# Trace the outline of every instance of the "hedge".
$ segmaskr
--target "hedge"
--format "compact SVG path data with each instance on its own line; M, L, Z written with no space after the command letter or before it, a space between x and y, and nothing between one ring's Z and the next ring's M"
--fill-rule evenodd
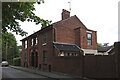
M16 66L20 66L21 61L20 63L21 59L21 57L17 57L13 59L14 63L13 65Z

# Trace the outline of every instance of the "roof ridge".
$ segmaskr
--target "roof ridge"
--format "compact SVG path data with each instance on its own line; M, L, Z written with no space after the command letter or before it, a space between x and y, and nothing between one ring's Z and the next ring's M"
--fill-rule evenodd
M53 25L58 23L61 22L66 21L74 17L77 19L78 19L78 20L84 27L82 28L88 29L79 18L75 15L72 16L66 19L62 20L52 23Z
M52 23L53 24L60 23L58 22L69 20L71 18L77 16L75 15L72 16L66 19L62 20Z

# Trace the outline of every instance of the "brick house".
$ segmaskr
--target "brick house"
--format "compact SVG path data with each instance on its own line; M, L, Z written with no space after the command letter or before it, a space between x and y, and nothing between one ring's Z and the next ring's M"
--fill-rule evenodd
M48 70L48 68L50 69L53 64L54 56L74 56L74 57L78 56L82 54L84 55L91 54L96 54L97 52L97 32L89 29L80 21L76 15L70 17L70 12L66 10L63 9L62 14L62 20L54 23L51 25L44 28L25 38L21 40L22 42L22 50L21 55L22 59L21 60L21 64L22 66L31 67L38 67L43 70Z

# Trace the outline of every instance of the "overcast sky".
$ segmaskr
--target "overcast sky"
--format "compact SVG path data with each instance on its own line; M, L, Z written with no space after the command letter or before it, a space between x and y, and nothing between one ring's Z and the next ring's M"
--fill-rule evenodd
M52 20L52 23L56 22L61 20L61 15L62 9L70 10L69 9L69 1L71 2L71 9L70 14L71 16L76 15L83 23L88 29L91 29L97 31L97 42L100 43L110 43L110 45L114 44L114 42L118 41L118 2L119 0L44 0L45 2L44 4L40 4L40 5L37 4L35 5L36 11L35 10L36 15L44 19L48 20ZM32 33L37 31L40 30L41 26L42 25L35 25L35 23L27 22L20 22L21 28L28 32L28 35L32 34ZM18 45L22 45L21 44L20 40L24 38L25 37L17 36L16 35L17 42L18 40Z

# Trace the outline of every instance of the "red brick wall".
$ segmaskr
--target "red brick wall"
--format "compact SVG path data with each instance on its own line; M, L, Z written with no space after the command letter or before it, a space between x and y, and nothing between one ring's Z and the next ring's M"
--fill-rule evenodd
M80 47L80 40L81 42L80 33L80 28L76 28L78 29L74 29L75 35L75 44Z
M65 27L69 28L73 30L79 27L84 28L85 28L85 27L81 21L76 17L78 16L73 16L69 18L61 21L59 21L53 24L55 28L60 27Z
M56 32L56 42L70 43L76 44L75 43L75 35L74 30L72 30L66 27L57 27Z
M66 10L63 9L62 12L62 20L66 19L70 17L70 12Z
M21 57L22 55L21 64L23 67L24 65L24 61L25 63L24 58L25 53L29 54L28 55L28 59L27 57L28 60L27 63L29 68L31 65L31 58L32 52L35 48L35 50L38 54L38 68L41 63L42 70L43 68L44 70L47 69L48 71L48 65L52 64L51 63L51 59L52 57L50 56L53 56L53 44L52 46L53 38L53 29L51 28L52 29L48 29L37 34L38 35L33 35L33 36L29 37L27 41L28 41L28 47L26 50L24 46L25 45L25 41L22 41L22 45L23 43L22 48L22 52ZM31 46L31 40L34 36L35 37L37 36L38 40L38 45L33 46L35 47ZM47 51L47 65L45 64L43 64L43 55L42 57L43 51ZM46 33L47 33L47 44L46 45L42 45L43 43L43 34Z
M87 32L85 31L90 31L82 28L80 28L80 44L81 48L86 49L92 49L96 50L97 48L97 36L95 31L91 31L92 33L92 46L87 46Z
M51 58L52 52L51 53L52 49L53 45L52 47L53 37L52 33L53 35L52 31L53 33L52 29L45 31L39 34L38 38L39 40L38 48L39 56L39 63L42 63L42 54L44 50L47 51L48 55L47 53L48 59ZM47 35L47 44L46 45L42 45L43 43L43 35L46 31ZM49 60L48 61L49 63Z
M48 65L52 64L51 63L51 58L53 57L51 57L53 54L53 48L52 44L53 40L53 29L48 29L48 30L41 32L38 36L39 42L38 46L39 60L38 59L39 63L38 65L41 64L41 68L44 70L48 70ZM43 64L43 55L42 57L43 51L47 51L47 64ZM47 44L45 45L43 45L43 35L46 31L47 35Z
M49 52L49 53L52 53L53 52L52 49L53 48L52 43L55 39L56 42L71 43L76 44L82 48L87 49L96 49L97 47L97 43L96 32L92 31L92 47L88 47L87 44L87 37L86 30L87 30L83 24L76 16L73 16L69 18L62 21L60 21L56 23L53 24L54 28L55 29L50 29L44 30L37 34L39 42L38 40L38 46L34 47L35 49L36 47L36 49L39 54L38 54L39 58L39 62L38 60L39 64L37 65L42 64L42 56L40 54L43 54L41 53L45 50ZM33 35L29 37L28 40L28 47L27 49L23 49L25 48L24 45L25 47L25 43L23 40L22 51L23 55L21 56L23 56L25 52L27 54L29 58L28 59L28 66L32 65L31 64L31 49L33 49L33 46L32 48L31 45L31 39L35 36L37 35ZM46 32L47 34L47 45L43 46L42 47L43 39L43 33ZM83 36L85 36L84 40L83 37ZM51 54L49 55L48 53L49 58L50 56ZM22 63L23 66L23 61L21 61ZM76 29L77 28L79 29Z
M74 16L72 17L67 19L54 24L54 25L56 32L56 42L70 43L77 44L79 46L84 49L92 49L96 50L97 48L97 38L96 31L94 31L86 29L84 25L78 20L76 16ZM88 47L87 44L87 32L85 31L91 31L92 33L92 46Z
M75 16L72 17L67 19L66 19L62 21L58 22L54 24L53 24L56 29L56 42L70 43L76 44L75 43L75 34L74 29L75 27L79 27L80 25L80 21L79 23L78 18L77 20Z
M28 57L27 58L27 61L29 61L29 52L28 54L29 51L28 50L29 46L27 46L26 50L25 47L25 41L26 40L22 41L22 50L21 54L22 52L21 57L22 57L21 61L21 65L24 66L28 66L28 63L25 63L25 53ZM27 43L28 45L28 41L27 39Z

